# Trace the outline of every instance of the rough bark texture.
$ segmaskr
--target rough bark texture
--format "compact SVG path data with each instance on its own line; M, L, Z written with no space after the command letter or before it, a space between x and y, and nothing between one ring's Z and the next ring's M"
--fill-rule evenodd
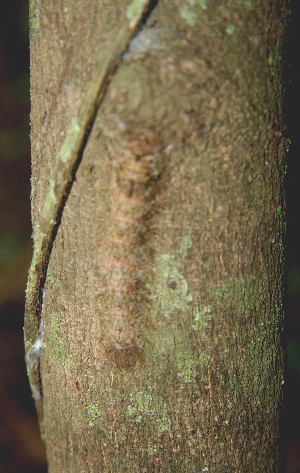
M42 314L44 333L41 362L46 444L50 472L234 472L282 472L280 433L283 379L282 296L284 208L283 184L287 143L283 137L281 57L287 9L283 1L249 1L159 0L152 10L142 31L152 39L150 52L130 50L115 74L90 135L63 213L47 273ZM65 131L76 114L88 83L128 5L125 1L88 0L84 2L68 0L61 2L32 1L31 56L32 90L32 214L34 232ZM128 174L139 157L146 159L141 178L133 178L135 190L128 192ZM126 207L114 204L120 193L127 192L130 204L144 206L137 217ZM114 284L131 284L120 296L113 291ZM120 278L115 265L131 265ZM110 242L117 237L123 241L119 249ZM130 241L129 250L124 250L125 241ZM126 164L130 152L134 160Z

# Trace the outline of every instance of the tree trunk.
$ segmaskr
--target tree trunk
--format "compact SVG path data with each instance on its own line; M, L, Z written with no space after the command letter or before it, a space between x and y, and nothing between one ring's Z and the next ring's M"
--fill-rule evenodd
M283 185L287 145L282 114L282 55L288 4L269 0L253 1L161 0L153 3L119 65L109 77L110 83L83 148L82 158L61 214L44 284L42 309L43 337L40 329L42 399L34 393L43 417L49 472L191 472L283 472L281 435L283 375L283 265L284 198ZM128 11L128 1L107 2L98 0L51 2L31 0L32 188L32 219L36 241L46 192L58 162L56 158L100 62L104 62L112 40ZM38 321L25 320L26 349L31 348Z

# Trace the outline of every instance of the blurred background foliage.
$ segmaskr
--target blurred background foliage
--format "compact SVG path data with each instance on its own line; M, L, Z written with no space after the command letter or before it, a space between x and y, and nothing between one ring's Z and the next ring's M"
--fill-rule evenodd
M30 124L29 61L28 0L9 0L5 5L0 17L0 219L0 473L42 473L47 472L44 447L40 438L25 369L23 342L23 323L25 287L32 251L30 209L30 151L29 128ZM299 116L299 81L300 77L298 49L300 37L300 0L291 0L292 18L290 33L287 42L286 76L287 80L287 118L288 128L287 135L292 142L288 158L288 207L287 260L288 270L286 311L288 362L286 386L286 438L288 447L287 473L300 473L300 324L299 311L300 303L300 269L299 216L298 210L300 193L298 166L300 149Z

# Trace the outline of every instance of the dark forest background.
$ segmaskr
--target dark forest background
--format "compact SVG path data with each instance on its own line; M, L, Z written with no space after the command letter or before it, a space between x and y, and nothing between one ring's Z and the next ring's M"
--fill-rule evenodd
M47 471L43 444L40 438L35 413L25 369L23 341L23 323L25 287L32 251L30 209L30 117L28 0L9 0L2 9L0 17L0 473L43 473ZM284 54L285 60L287 137L292 141L288 157L287 194L288 199L287 226L287 293L286 308L288 363L286 381L286 425L285 436L288 448L287 473L300 473L300 266L299 210L300 198L299 162L300 158L300 121L299 117L300 103L299 97L300 73L299 45L300 37L300 0L291 0L292 9L291 24Z

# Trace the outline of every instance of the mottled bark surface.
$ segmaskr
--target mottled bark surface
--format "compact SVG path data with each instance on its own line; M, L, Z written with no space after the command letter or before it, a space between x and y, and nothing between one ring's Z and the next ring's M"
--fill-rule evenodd
M286 13L284 2L260 1L160 1L152 9L137 45L150 38L151 51L130 49L113 78L90 135L62 216L46 276L42 316L44 333L41 362L46 444L50 472L223 472L282 471L280 434L283 376L282 291L284 210L283 185L287 144L283 136L281 76L281 60ZM34 232L65 132L77 112L88 84L128 6L125 1L68 0L64 2L39 2L32 17L31 44L32 101L32 211ZM128 190L128 153L145 158L148 166L134 181L134 191ZM114 203L120 193L125 193L136 211L141 203L144 207L140 215ZM111 289L117 283L127 288L121 297ZM121 250L110 243L122 239ZM126 272L119 278L117 264ZM127 340L119 344L121 331Z

